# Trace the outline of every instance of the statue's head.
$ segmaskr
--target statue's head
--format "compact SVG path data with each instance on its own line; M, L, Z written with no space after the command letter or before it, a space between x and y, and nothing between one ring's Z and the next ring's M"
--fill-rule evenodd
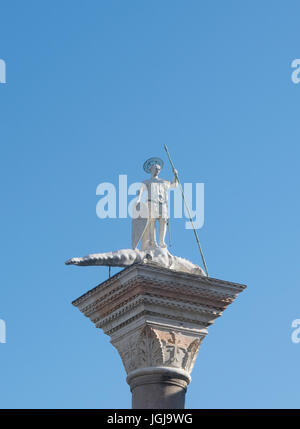
M143 166L144 171L151 174L152 176L157 175L158 175L163 167L164 163L163 162L160 158L156 157L151 157L153 158L150 158L146 161L145 162Z
M159 174L161 170L161 166L159 164L155 164L150 168L150 172L152 176L156 176L159 175Z

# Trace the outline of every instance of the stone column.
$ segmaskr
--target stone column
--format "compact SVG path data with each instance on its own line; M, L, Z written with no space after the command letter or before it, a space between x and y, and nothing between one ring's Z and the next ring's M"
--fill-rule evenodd
M111 343L117 348L127 373L127 381L132 393L132 407L148 409L183 409L187 387L191 380L190 374L193 368L200 345L207 333L207 329L222 313L226 308L246 286L240 284L173 271L152 265L136 264L125 269L88 292L72 303L98 327L111 337Z

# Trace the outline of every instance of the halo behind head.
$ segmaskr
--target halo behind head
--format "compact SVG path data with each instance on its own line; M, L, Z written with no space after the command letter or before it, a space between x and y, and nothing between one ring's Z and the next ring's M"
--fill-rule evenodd
M150 171L153 165L157 164L160 165L161 169L162 167L163 169L164 163L161 158L157 157L152 157L145 161L144 165L143 163L143 168L146 173L150 173Z

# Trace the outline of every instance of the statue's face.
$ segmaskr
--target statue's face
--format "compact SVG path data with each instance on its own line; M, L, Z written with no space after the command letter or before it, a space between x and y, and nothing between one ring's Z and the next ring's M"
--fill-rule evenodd
M155 164L151 167L150 171L152 176L156 176L160 173L161 169L161 166L159 164Z

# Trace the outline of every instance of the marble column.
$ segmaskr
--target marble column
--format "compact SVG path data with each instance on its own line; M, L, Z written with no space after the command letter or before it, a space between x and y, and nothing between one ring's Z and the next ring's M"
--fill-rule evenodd
M127 381L132 393L132 407L138 409L184 409L186 389L191 380L191 374L200 345L207 333L208 327L213 324L216 318L220 317L226 308L247 286L226 281L173 271L152 265L136 264L123 270L75 300L73 304L98 327L110 336L112 345L118 350L127 374Z

